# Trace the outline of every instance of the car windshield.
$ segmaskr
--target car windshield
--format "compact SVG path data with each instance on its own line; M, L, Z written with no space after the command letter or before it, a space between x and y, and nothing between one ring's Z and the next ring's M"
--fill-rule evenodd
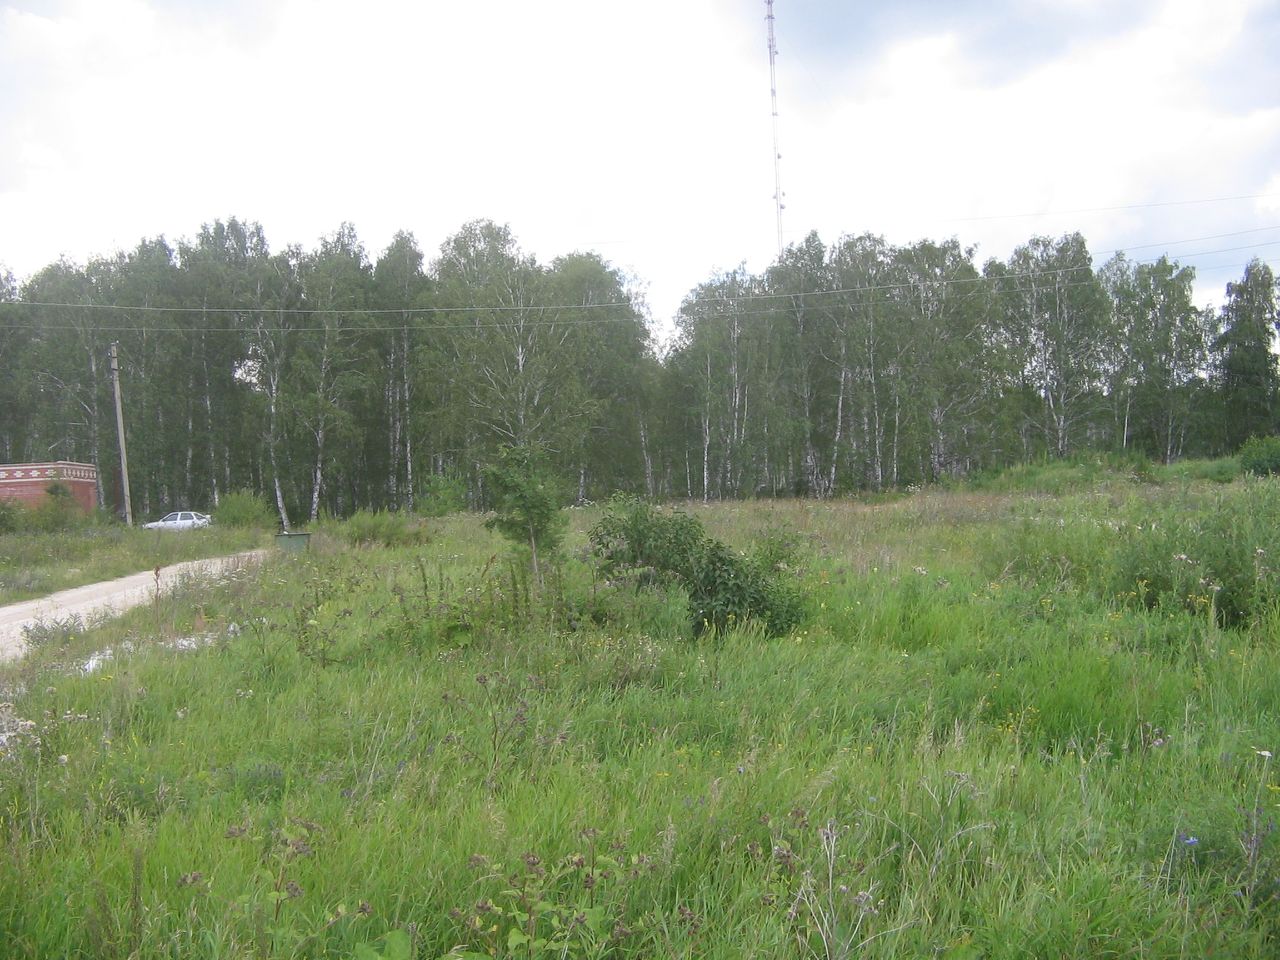
M165 522L176 521L180 519L180 514L176 512L167 515L162 518L161 522Z

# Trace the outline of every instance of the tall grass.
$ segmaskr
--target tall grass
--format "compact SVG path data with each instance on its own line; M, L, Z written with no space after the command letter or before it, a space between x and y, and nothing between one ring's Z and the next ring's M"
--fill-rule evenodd
M152 569L156 566L232 553L259 545L263 535L253 530L210 528L186 531L150 531L113 524L87 524L60 531L40 533L13 533L0 535L0 604L38 597L63 589Z
M0 775L0 941L9 957L342 957L359 956L779 957L1270 956L1275 948L1280 861L1271 824L1280 789L1270 752L1280 748L1280 687L1274 614L1225 625L1179 603L1131 603L1105 586L1126 561L1110 521L1179 505L1207 529L1218 501L1198 488L1162 491L1167 503L1102 493L1054 501L975 493L927 493L879 508L793 503L698 508L700 520L739 549L784 526L797 541L810 618L786 637L770 640L755 626L694 638L675 595L608 586L572 558L540 594L503 556L503 546L472 517L440 520L426 546L350 548L335 537L217 587L196 586L0 674L11 691ZM80 655L131 638L136 645L88 676L74 669ZM1267 491L1240 485L1223 500L1242 511ZM207 636L207 644L183 653L166 639ZM596 514L574 514L577 547ZM1274 523L1259 509L1255 534Z

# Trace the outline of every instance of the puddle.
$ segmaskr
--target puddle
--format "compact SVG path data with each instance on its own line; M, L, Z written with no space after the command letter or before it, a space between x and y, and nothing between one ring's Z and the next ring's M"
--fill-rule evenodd
M131 653L140 649L157 649L190 652L210 645L218 640L219 636L213 632L139 644L127 640L116 646L97 651L75 665L71 672L83 675L91 675L113 661L118 655ZM228 629L228 635L235 635Z

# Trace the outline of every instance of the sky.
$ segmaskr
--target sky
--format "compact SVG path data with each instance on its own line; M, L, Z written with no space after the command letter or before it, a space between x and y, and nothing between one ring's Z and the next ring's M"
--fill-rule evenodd
M374 260L399 229L412 232L429 258L469 219L508 223L523 248L545 262L576 250L595 250L630 277L662 330L693 286L740 264L761 271L777 254L769 72L764 0L458 0L0 0L0 262L22 278L63 255L76 263L133 247L143 237L191 238L204 223L233 216L261 223L274 250L294 242L308 248L349 220ZM1119 248L1140 261L1166 253L1197 268L1197 297L1215 304L1253 256L1280 267L1280 4L1268 0L775 0L784 242L871 232L897 243L956 237L982 260L1005 257L1032 236L1082 231L1099 264Z

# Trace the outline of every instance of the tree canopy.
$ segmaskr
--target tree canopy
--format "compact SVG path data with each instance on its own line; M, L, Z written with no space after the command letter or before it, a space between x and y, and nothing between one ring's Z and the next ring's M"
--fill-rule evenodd
M251 490L269 498L285 524L363 509L410 509L443 476L460 485L473 505L486 505L485 470L508 448L537 448L576 499L598 498L619 490L652 496L710 498L797 494L818 496L937 480L989 467L1091 451L1132 451L1164 460L1232 451L1249 436L1275 433L1280 382L1275 353L1276 279L1256 260L1228 290L1219 314L1194 305L1193 271L1168 257L1136 262L1119 253L1096 270L1083 236L1031 237L1006 259L981 263L956 239L895 246L872 234L846 235L829 244L811 233L757 275L742 267L710 277L689 292L678 312L675 339L660 349L630 278L595 253L572 253L543 264L522 249L508 227L488 221L466 223L430 257L403 231L373 260L348 223L310 249L271 249L259 224L232 219L213 222L175 245L159 237L82 265L59 259L22 282L0 273L0 359L11 374L0 381L0 459L84 459L102 467L101 502L115 504L118 484L107 349L119 341L134 499L141 514L175 506L212 507L230 490Z

